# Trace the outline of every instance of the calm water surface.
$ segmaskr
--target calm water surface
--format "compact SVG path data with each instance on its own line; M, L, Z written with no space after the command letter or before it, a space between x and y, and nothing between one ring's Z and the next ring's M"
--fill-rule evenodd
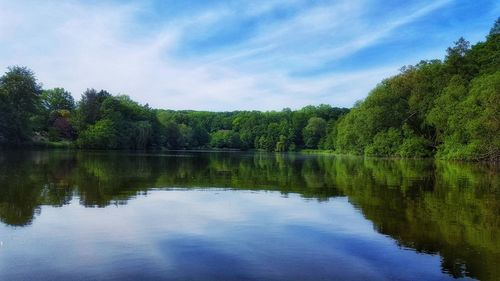
M457 278L487 280L500 280L500 179L498 166L414 160L386 160L289 154L176 152L162 154L112 153L55 151L0 151L0 280L445 280Z

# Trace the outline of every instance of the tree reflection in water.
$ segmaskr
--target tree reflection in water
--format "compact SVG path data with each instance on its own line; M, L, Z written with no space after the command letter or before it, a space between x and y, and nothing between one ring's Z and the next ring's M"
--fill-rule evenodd
M408 247L420 252L438 254L442 256L442 271L456 277L467 276L486 280L500 275L498 264L500 257L500 190L498 166L485 164L438 162L427 160L392 160L293 154L174 152L162 154L110 152L32 151L3 151L0 155L0 220L7 225L22 227L30 224L40 213L41 205L62 206L77 197L85 207L105 207L111 204L125 204L135 196L147 194L150 189L179 187L186 188L212 187L248 190L274 190L284 194L297 193L304 197L324 201L337 196L344 196L372 222L376 230L395 239L401 247Z

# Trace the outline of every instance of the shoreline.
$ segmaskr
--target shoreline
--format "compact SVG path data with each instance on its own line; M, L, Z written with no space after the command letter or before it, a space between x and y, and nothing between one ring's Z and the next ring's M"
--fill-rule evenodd
M80 151L103 152L125 152L129 153L158 152L180 152L219 153L257 153L280 154L288 154L311 155L324 156L347 157L355 157L367 159L390 160L419 160L426 161L430 160L435 161L440 161L477 164L500 164L500 161L471 160L461 159L450 159L434 157L398 157L394 156L390 157L383 157L362 155L336 152L332 150L312 149L302 149L295 151L286 151L280 152L272 151L268 151L260 149L251 149L245 150L229 148L225 149L217 148L181 149L152 148L143 150L131 149L102 149L80 148L73 142L63 141L65 142L40 142L26 143L18 145L0 145L0 151L8 149L21 150L65 150Z

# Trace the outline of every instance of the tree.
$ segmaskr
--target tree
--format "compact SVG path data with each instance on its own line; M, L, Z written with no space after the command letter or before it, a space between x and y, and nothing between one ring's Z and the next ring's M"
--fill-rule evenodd
M75 107L75 103L74 99L70 93L64 90L64 88L53 88L55 89L43 90L41 95L42 105L49 113L56 110L64 110L73 111Z
M445 60L446 65L448 66L449 70L452 74L456 74L460 75L465 78L470 79L471 75L473 75L472 70L472 65L468 61L467 53L470 51L470 43L462 37L457 41L456 41L454 46L447 49L447 54Z
M313 117L308 120L307 126L303 129L303 137L306 147L311 148L317 148L320 141L326 134L327 125L326 121L322 118L317 117Z
M206 130L202 127L200 125L196 125L193 127L192 134L192 140L191 142L194 147L200 147L204 146L210 142L210 136Z
M56 110L51 113L49 117L49 122L50 126L48 128L49 140L54 141L58 141L64 139L68 140L72 140L76 137L76 132L74 128L71 124L70 119L71 113L67 110Z
M498 35L500 35L500 16L495 22L492 28L490 29L489 36Z
M164 126L165 130L164 131L164 146L170 149L176 149L180 148L181 145L180 140L182 136L178 126L174 122L170 121L168 121Z
M32 126L30 119L36 114L39 107L41 87L37 82L34 73L26 67L15 66L8 68L8 72L3 75L0 79L0 141L15 144L19 144L29 139L32 133Z
M151 143L153 134L152 129L152 125L147 121L137 121L132 124L133 130L133 144L132 148L135 149L146 149Z
M85 130L88 126L96 123L101 117L101 106L105 100L112 96L107 92L103 90L98 92L94 89L87 89L83 94L78 106L76 113L76 122L77 128L81 131Z

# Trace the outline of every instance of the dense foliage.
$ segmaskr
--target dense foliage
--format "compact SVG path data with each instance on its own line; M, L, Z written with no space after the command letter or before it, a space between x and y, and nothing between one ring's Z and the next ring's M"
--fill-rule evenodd
M285 109L279 112L275 111L266 112L252 111L215 112L158 110L157 115L160 122L166 130L164 145L169 148L181 148L204 147L224 149L260 149L270 151L292 151L302 147L331 149L330 144L326 142L326 130L329 125L333 126L340 117L349 111L344 108L334 108L328 105L320 105L318 106L308 106L296 111ZM317 122L321 128L316 126Z
M31 119L37 114L41 91L41 86L37 83L32 71L23 67L11 67L7 73L0 78L0 142L9 142L18 144L28 139L32 132L33 123Z
M270 151L292 151L304 148L334 150L339 153L374 156L423 157L436 155L440 158L474 160L500 160L500 18L492 28L486 40L471 47L465 39L460 38L453 47L448 48L446 57L443 61L437 60L423 61L414 66L403 67L400 74L382 81L365 100L357 103L352 110L332 107L328 105L310 106L294 111L287 109L277 112L242 111L222 112L156 110L136 102L125 96L114 96L104 90L98 91L90 89L84 92L80 101L75 103L70 93L61 88L42 90L32 71L24 67L11 67L0 79L0 144L20 144L32 142L55 142L66 141L82 148L105 149L144 149L155 148L178 149L256 149Z
M467 41L461 38L448 50L445 60L423 61L414 66L404 67L400 74L385 80L376 87L365 100L359 103L345 116L338 123L335 141L337 149L340 153L362 154L373 156L423 157L435 154L440 158L474 160L500 160L500 18L492 29L485 42L481 42L471 47Z

